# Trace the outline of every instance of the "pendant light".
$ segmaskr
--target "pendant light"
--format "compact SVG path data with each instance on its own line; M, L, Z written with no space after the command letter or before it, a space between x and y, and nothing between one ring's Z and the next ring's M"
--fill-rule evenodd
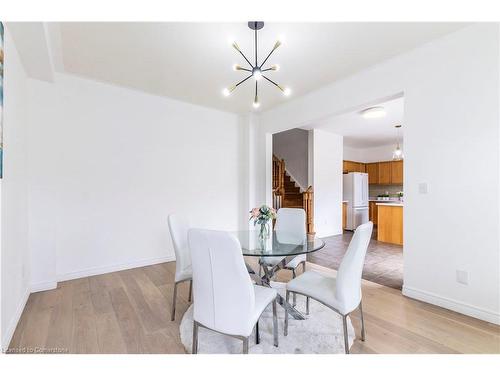
M282 45L282 41L279 40L275 42L274 46L263 61L259 63L258 56L257 32L264 27L264 22L258 21L248 22L248 27L254 31L255 45L255 59L253 64L242 51L236 42L232 42L232 47L243 57L248 64L248 67L243 67L238 64L233 65L233 70L247 72L248 76L237 83L227 88L223 89L222 94L227 97L241 84L245 82L252 77L255 81L255 92L253 104L253 108L257 110L260 106L260 103L258 93L258 82L263 79L273 85L281 91L285 97L291 95L291 89L287 87L284 87L277 83L266 75L263 73L270 73L274 71L278 71L280 67L276 64L270 65L267 69L263 66L276 49Z
M395 126L397 134L396 139L396 146L393 152L393 160L395 161L402 160L404 156L403 157L403 152L400 146L400 138L399 133L401 126L402 125L397 125Z

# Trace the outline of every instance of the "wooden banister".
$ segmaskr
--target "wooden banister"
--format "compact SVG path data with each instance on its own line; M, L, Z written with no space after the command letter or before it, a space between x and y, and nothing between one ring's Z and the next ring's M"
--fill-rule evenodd
M308 235L314 235L314 194L312 186L309 186L306 191L302 193L303 197L303 208L306 213L306 229Z
M273 154L272 166L273 180L272 179L273 195L273 207L277 210L283 207L296 207L301 204L306 213L306 229L308 235L314 235L314 195L312 186L310 186L302 193L302 202L295 202L294 198L290 201L285 199L286 192L285 189L285 163L284 159L280 159ZM297 195L297 193L289 193L292 197Z
M273 155L273 193L280 196L284 195L285 167L285 163L284 159L280 159Z

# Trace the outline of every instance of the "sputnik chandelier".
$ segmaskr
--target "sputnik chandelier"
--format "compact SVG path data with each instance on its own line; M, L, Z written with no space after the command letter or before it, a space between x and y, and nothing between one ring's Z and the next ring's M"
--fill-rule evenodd
M223 95L228 96L240 85L252 77L255 79L255 95L253 103L253 107L257 109L260 107L260 103L258 95L258 82L263 78L278 88L285 96L289 96L291 93L291 89L283 87L263 74L264 72L273 71L279 71L279 66L275 64L265 68L264 65L273 53L282 43L280 40L276 41L272 49L259 66L258 60L258 43L257 32L264 27L264 22L258 21L250 21L247 26L255 32L255 61L253 65L241 50L236 42L232 42L232 47L245 59L249 66L249 68L243 67L237 64L232 67L236 71L242 71L250 73L247 77L235 84L223 90Z

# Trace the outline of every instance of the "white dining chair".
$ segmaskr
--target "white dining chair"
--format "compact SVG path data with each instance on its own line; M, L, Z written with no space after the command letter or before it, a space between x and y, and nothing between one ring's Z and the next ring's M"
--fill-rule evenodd
M249 337L252 333L254 326L256 329L256 340L258 344L257 324L261 315L268 305L272 303L273 320L274 345L278 347L278 331L276 298L277 294L274 289L261 286L253 285L245 265L240 244L234 236L226 232L197 229L190 229L189 234L189 243L191 251L193 270L194 309L193 316L193 336L192 353L196 354L198 350L198 331L200 327L243 340L243 353L248 354Z
M373 228L373 223L369 222L360 226L356 229L335 277L323 275L313 271L307 271L289 282L286 287L286 299L288 302L290 293L296 293L314 299L333 310L342 316L345 353L349 354L348 336L347 329L347 316L357 308L359 308L361 321L361 340L365 342L365 331L362 307L361 280L363 267L366 253L370 241ZM288 335L288 310L285 314L284 336Z
M191 302L192 292L192 269L190 252L188 244L188 236L189 224L187 219L181 216L174 214L170 214L168 217L168 223L174 249L176 260L176 266L174 282L174 286L171 316L171 320L174 322L175 318L177 291L178 284L186 281L190 282L189 289L188 301Z
M279 208L274 229L278 242L301 245L306 237L306 215L305 210L298 208ZM297 268L302 265L302 272L306 272L306 257L305 253L300 255L296 256L284 265L284 269L290 270L292 273L292 277L295 278ZM273 267L283 261L284 257L265 257L263 261L269 266ZM296 293L293 296L293 306L296 306Z

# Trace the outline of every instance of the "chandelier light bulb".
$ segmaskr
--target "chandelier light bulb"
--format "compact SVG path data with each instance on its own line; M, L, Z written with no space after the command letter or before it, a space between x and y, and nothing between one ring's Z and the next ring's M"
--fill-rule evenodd
M238 51L239 53L240 49L237 43L235 42L237 41L233 41L232 43L232 47Z
M283 91L283 94L286 96L290 96L291 94L291 89L287 87L287 89L286 87Z
M256 97L253 103L253 108L258 109L260 107L260 103Z
M241 66L238 64L233 64L233 67L232 67L234 71L236 71L241 70Z
M273 50L276 50L282 43L282 41L281 40L277 40L273 48Z
M233 91L235 90L236 86L234 85L228 88L224 88L222 92L222 93L225 97L229 96L232 92Z
M280 70L280 66L277 64L275 64L271 66L270 69L275 71L279 71Z

